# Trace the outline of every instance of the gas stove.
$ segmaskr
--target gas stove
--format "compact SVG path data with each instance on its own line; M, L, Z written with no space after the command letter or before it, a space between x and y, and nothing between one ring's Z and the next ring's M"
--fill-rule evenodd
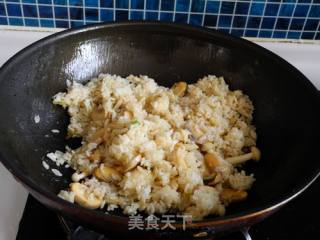
M317 179L304 193L286 205L273 215L262 222L255 225L245 231L241 231L218 237L214 237L215 240L253 240L257 239L262 240L273 240L316 239L320 239L320 222L317 215L320 211L320 207L319 203L320 197L320 179ZM16 240L38 239L55 240L112 240L107 235L103 235L81 226L63 217L48 209L37 201L33 197L29 195L22 218L20 222L19 229ZM198 239L211 239L206 237Z

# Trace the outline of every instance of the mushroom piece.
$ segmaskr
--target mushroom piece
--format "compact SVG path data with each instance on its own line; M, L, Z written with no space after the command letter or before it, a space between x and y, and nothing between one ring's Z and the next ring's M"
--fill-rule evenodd
M220 165L220 162L217 155L214 153L207 153L206 155L205 153L204 160L207 166L211 171L215 169L216 167Z
M107 166L106 166L103 164L101 164L100 167L96 168L93 173L94 176L98 179L105 182L116 182L121 180L121 174L115 169L111 167Z
M121 108L119 107L123 104L123 100L121 99L119 99L116 103L113 108L114 108L114 112L115 111L119 108Z
M90 209L96 209L100 207L102 203L102 198L101 196L97 196L93 193L91 193L90 194L89 189L86 185L78 183L71 183L70 186L71 190L74 194L75 196L74 201L75 199L75 202L84 207Z
M96 148L90 156L89 155L89 160L93 162L100 162L101 160L101 154L99 150L97 149Z
M88 139L90 141L88 142L93 142L99 145L101 143L104 141L105 129L102 128L98 130Z
M223 180L223 178L221 174L219 173L217 173L213 180L208 183L207 185L212 186L218 185L217 184L222 182Z
M183 96L187 88L187 83L185 82L177 82L179 83L175 83L172 87L173 88L171 88L173 92L176 96L181 97Z
M203 176L203 180L207 182L215 179L215 178L217 174L214 172L212 174Z
M127 172L133 170L141 161L141 156L139 155L134 158L125 166L124 171L125 172Z
M72 181L74 182L78 182L82 179L88 176L89 175L85 172L74 172L71 177Z
M105 113L103 109L94 109L91 113L90 115L92 120L95 121L101 121L105 119Z
M261 155L260 150L256 147L252 146L254 147L251 147L251 152L249 153L234 157L231 157L224 159L228 162L234 165L237 164L243 163L251 159L256 160L256 161L260 160Z
M97 168L93 171L93 176L97 178L97 179L101 181L105 181L106 183L106 180L103 175L99 167Z
M237 190L229 188L224 188L220 194L220 198L223 203L228 204L234 202L242 201L246 199L248 194L247 193L246 191L242 190Z

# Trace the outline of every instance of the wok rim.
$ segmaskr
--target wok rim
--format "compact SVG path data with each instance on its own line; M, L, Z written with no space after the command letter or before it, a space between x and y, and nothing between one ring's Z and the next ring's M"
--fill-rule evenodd
M180 30L191 32L204 34L209 42L209 38L217 37L236 44L240 46L244 46L248 48L253 52L263 55L281 64L281 68L295 72L297 76L295 80L304 81L305 86L310 92L314 92L315 99L318 91L312 83L297 69L281 57L270 51L256 44L244 39L233 36L217 30L200 27L196 27L185 24L159 22L153 21L122 21L120 22L98 23L65 30L60 32L54 33L31 44L21 50L8 59L0 68L0 83L5 80L2 76L7 68L26 54L42 45L49 44L59 39L65 38L71 35L107 28L115 28L123 26L127 27L130 26L150 26L161 27L173 30ZM30 179L19 170L12 167L9 159L4 158L0 151L0 161L5 166L18 182L19 182L33 194L38 200L53 203L52 208L68 215L79 215L88 216L107 222L126 224L129 218L126 216L108 215L100 211L86 209L76 204L71 203L60 198L56 194L46 191ZM275 200L269 202L258 207L253 208L234 214L227 214L221 217L213 216L212 219L205 219L193 222L186 227L212 227L220 225L224 225L241 221L253 219L259 216L263 216L274 211L299 195L311 185L320 175L320 169L316 168L313 174L304 178L292 192L284 194ZM178 228L182 228L182 224L179 222L171 224ZM83 222L88 220L79 220Z

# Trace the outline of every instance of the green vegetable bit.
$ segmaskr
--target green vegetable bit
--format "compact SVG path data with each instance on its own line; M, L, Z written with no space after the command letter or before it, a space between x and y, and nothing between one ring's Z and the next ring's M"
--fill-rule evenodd
M137 120L133 120L131 123L131 124L135 124L139 125L141 123Z

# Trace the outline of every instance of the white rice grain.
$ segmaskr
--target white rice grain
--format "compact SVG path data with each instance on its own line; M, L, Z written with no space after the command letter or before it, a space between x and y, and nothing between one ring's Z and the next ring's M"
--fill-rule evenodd
M52 152L50 153L49 153L46 155L47 157L48 158L54 162L56 162L57 158L56 154Z
M40 121L41 120L39 115L35 115L34 117L34 121L37 125Z
M73 192L70 192L62 190L62 191L59 192L58 197L62 198L63 199L72 203L74 203L74 199L75 195Z
M54 174L55 175L59 177L63 176L62 175L62 174L59 170L55 169L51 169L51 170Z
M49 165L44 161L42 161L42 165L47 171L49 169Z

